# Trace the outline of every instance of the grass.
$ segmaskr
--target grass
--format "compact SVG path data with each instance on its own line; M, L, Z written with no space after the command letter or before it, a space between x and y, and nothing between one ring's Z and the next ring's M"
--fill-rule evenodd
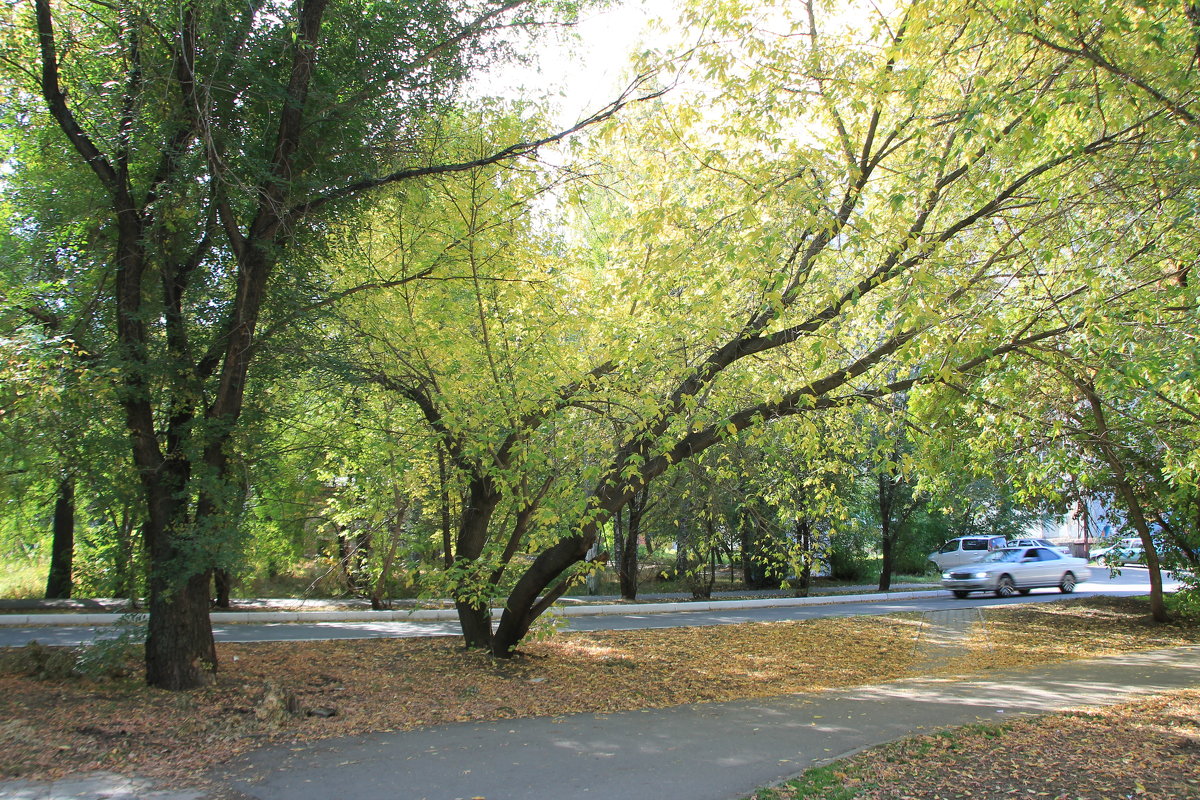
M0 599L18 599L43 597L48 569L48 563L44 563L39 560L20 559L3 563L0 567Z
M839 763L808 769L799 777L776 787L761 789L754 796L754 800L813 800L855 800L862 785L856 787L846 786L848 765Z

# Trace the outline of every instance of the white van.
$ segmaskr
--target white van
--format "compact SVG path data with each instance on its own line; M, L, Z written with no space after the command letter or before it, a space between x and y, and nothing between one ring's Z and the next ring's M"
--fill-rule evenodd
M1005 536L966 536L951 540L945 544L937 551L930 554L927 560L940 571L945 571L956 566L981 560L985 556L992 550L1004 548L1007 541Z

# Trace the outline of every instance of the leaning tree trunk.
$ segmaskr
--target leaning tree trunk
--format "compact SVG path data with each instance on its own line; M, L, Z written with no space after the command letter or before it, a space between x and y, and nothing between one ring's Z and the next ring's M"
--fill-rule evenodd
M509 595L499 624L493 637L491 651L496 658L511 658L516 647L528 632L532 623L564 593L568 584L562 577L570 567L585 560L588 552L596 538L596 523L589 523L581 535L562 540L541 553L523 574Z
M53 517L52 534L51 558L45 594L46 599L65 599L71 597L73 585L72 579L74 544L75 503L74 494L74 480L69 476L64 475L59 482Z
M1119 453L1117 453L1111 437L1102 401L1092 385L1078 381L1077 386L1082 389L1091 409L1096 428L1095 443L1111 469L1118 494L1124 502L1130 518L1141 539L1146 557L1151 587L1150 600L1152 617L1158 623L1170 621L1163 594L1161 568L1153 543L1148 521L1141 501Z

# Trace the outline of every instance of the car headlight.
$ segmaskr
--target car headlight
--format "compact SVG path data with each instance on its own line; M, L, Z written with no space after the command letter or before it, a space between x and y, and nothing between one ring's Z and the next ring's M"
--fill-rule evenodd
M972 577L978 579L983 578L987 578L989 574L983 570L979 572L972 573Z
M947 580L948 580L952 578L951 573L947 571L942 573L942 579Z

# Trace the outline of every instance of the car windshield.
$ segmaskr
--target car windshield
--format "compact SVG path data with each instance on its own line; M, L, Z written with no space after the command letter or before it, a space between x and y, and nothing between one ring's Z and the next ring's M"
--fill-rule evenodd
M1010 548L996 550L988 554L982 561L987 562L1012 562L1019 561L1024 552L1024 548Z

